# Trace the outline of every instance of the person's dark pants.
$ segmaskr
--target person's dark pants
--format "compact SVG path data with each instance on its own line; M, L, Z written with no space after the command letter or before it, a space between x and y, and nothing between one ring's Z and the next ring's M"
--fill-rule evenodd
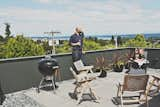
M1 83L0 85L0 105L2 105L4 100L5 100L5 96L1 88Z
M75 61L82 60L82 50L76 49L78 50L73 50L72 53L72 60L74 64ZM73 67L73 68L76 73L79 74L79 73L73 64Z
M82 57L82 50L73 50L72 53L72 58L73 62L80 60Z

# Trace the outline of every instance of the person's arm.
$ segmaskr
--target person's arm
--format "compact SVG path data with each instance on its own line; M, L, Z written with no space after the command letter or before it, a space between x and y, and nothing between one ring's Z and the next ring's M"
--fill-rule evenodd
M69 44L72 46L80 46L81 44L81 42L79 41L75 42L75 37L71 36L70 41L69 39Z
M82 44L80 42L74 43L71 42L71 44L70 42L71 46L80 46Z
M73 38L72 35L69 41L69 45L74 46L80 45L80 43L79 42L73 43Z

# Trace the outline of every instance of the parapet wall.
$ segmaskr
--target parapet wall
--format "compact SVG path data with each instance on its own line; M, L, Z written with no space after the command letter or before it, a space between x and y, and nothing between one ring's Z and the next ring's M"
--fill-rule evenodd
M45 56L36 56L34 57L15 58L7 59L1 59L0 62L0 80L2 88L5 93L8 93L26 89L33 87L36 87L39 83L41 79L42 75L39 73L38 68L38 62ZM85 64L90 65L95 65L97 56L104 56L105 59L107 59L107 61L111 63L113 59L114 54L118 53L120 56L124 56L127 52L133 51L134 48L123 48L119 49L112 49L108 50L94 51L86 52L83 59L84 59ZM56 55L51 56L56 59L59 62L60 66L60 70L62 75L62 79L65 80L70 79L73 77L70 71L69 72L69 67L72 66L72 58L70 53L66 54L62 54ZM150 62L150 67L156 68L160 68L160 49L146 49L147 53L148 59Z

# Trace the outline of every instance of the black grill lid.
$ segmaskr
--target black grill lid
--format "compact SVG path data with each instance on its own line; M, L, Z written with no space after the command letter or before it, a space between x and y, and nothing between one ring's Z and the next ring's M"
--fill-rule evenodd
M41 74L46 75L52 75L56 68L57 69L59 67L58 63L55 59L51 58L46 58L45 56L45 58L40 60L38 64L38 68Z

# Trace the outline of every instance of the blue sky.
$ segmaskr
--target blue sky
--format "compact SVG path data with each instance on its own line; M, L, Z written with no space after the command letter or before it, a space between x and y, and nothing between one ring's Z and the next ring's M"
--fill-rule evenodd
M0 0L0 34L4 34L4 29L5 27L3 23L7 22L11 24L12 32L14 34L36 35L41 35L47 31L56 30L61 31L63 35L71 35L74 31L75 26L81 26L86 34L92 35L93 34L116 34L139 33L160 33L160 0Z

